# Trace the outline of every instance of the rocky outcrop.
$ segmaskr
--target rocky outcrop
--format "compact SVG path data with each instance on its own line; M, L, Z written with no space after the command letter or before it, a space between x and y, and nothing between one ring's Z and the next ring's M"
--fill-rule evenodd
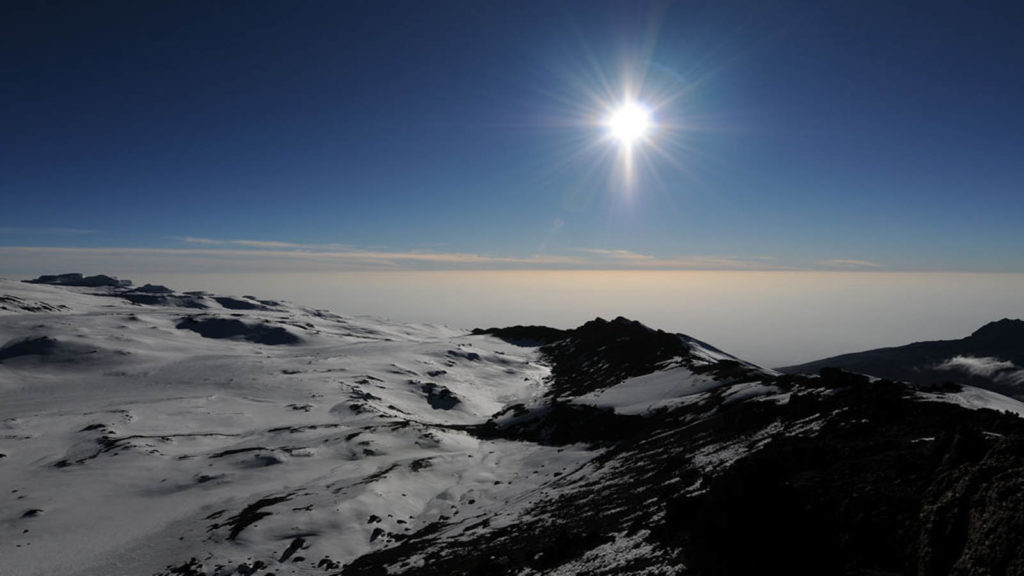
M32 280L26 280L25 283L43 284L78 287L104 287L123 288L130 287L132 283L128 280L120 280L115 277L104 275L84 276L79 273L67 273L56 275L42 275Z
M260 344L273 345L295 344L301 342L300 338L282 327L263 323L247 323L237 319L200 316L188 316L177 323L176 328L193 331L206 338L217 339L228 339L233 338Z

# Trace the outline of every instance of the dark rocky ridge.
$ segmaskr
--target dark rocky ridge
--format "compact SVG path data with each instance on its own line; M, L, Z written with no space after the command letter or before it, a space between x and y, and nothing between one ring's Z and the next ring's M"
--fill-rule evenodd
M527 347L536 347L552 343L565 338L571 331L541 326L528 326L518 325L513 327L478 329L471 331L475 335L492 335L512 344Z
M956 357L989 358L1011 362L1019 369L1024 369L1024 320L1003 319L985 325L964 339L918 342L903 346L877 349L837 356L798 365L779 368L784 373L815 373L823 367L836 367L850 371L923 385L950 382L974 385L1009 395L1021 394L1023 390L1020 385L998 373L983 374L938 368L945 362Z
M490 334L520 346L530 342L539 347L544 358L551 366L553 372L548 395L553 397L576 396L612 386L628 378L653 372L674 361L697 371L732 370L731 376L755 380L766 374L763 370L740 361L712 363L694 359L690 349L694 344L714 352L720 352L716 348L686 335L669 333L647 327L639 322L619 317L611 321L597 318L569 331L537 326L517 326L509 328L474 330L473 334Z
M589 574L683 574L729 576L762 573L831 575L850 574L984 575L1024 573L1024 550L1016 545L1024 522L1024 421L1018 416L919 400L915 387L827 368L817 377L793 375L771 376L738 362L718 362L713 367L727 383L756 378L789 394L789 402L729 402L718 389L701 403L632 418L568 404L564 397L613 383L617 378L655 370L669 357L687 353L681 338L618 319L612 322L594 321L541 348L552 365L552 395L535 420L549 435L537 434L538 426L480 430L523 441L558 441L559 430L574 430L564 442L603 442L609 448L599 459L599 469L610 471L594 477L563 478L561 495L537 504L522 523L458 541L437 539L437 526L428 527L392 547L362 557L340 572L346 576L384 573L383 565L407 575L544 573L627 536L643 540L650 553ZM699 466L696 456L710 446L743 445L749 451L727 467ZM423 565L403 564L403 559L423 554ZM517 328L514 337L544 332ZM930 391L955 393L956 385ZM816 431L798 432L815 421Z

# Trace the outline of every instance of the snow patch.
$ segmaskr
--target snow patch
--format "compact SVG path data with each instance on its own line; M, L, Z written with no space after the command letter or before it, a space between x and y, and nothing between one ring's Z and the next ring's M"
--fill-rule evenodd
M686 367L679 366L673 368L627 379L611 387L576 397L572 402L602 408L612 408L617 413L630 415L643 414L659 409L695 403L703 399L702 394L723 385L709 376L696 374Z
M1020 401L992 391L965 385L960 391L956 392L941 393L917 392L916 396L925 401L946 402L970 409L980 409L985 408L1003 412L1007 412L1024 417L1024 404Z

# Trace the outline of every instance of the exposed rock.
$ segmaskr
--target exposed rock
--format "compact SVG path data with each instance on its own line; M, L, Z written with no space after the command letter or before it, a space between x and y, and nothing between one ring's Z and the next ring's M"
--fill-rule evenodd
M72 342L64 342L48 336L39 336L11 340L0 347L0 362L21 358L32 359L45 362L70 362L86 360L91 361L97 361L102 357L108 357L111 353L93 346Z
M187 294L181 295L158 293L144 293L129 292L115 295L134 304L154 306L180 307L198 309L207 309L208 307L202 296L191 295Z
M284 562L290 559L294 554L305 546L306 542L304 538L300 537L296 537L291 542L287 548L282 554L278 560L280 562Z
M155 294L172 294L173 290L162 285L147 284L140 287L136 287L130 291L134 293Z
M46 336L40 336L38 337L30 337L9 341L0 348L0 362L6 359L29 355L46 355L53 354L57 349L58 343L56 339Z
M214 297L213 299L223 307L232 310L268 310L269 307L259 302L241 299L226 297Z
M228 540L235 540L240 533L247 527L261 519L272 514L263 510L263 509L291 499L291 495L283 495L285 496L269 497L263 498L248 505L236 515L229 518L224 524L230 528L228 536ZM215 530L223 525L215 524L210 527Z
M177 328L191 330L206 338L216 339L235 338L266 345L278 345L295 344L301 341L298 337L281 327L263 323L247 323L240 320L214 317L190 317L183 318L176 326Z
M65 305L55 305L44 302L28 302L20 298L9 295L0 295L0 310L10 310L36 313L66 311L70 309Z
M425 394L428 402L432 408L440 410L449 410L460 404L461 400L451 392L448 388L432 383L425 383L420 386L421 391Z
M552 343L565 338L569 335L570 331L557 329L544 326L526 326L518 325L512 327L500 328L475 329L471 332L476 335L492 335L512 344L527 347L536 347Z
M102 287L125 288L131 286L132 282L129 280L120 280L114 277L104 275L84 276L79 273L66 273L68 274L50 275L42 275L35 279L31 280L26 280L27 283L82 287Z

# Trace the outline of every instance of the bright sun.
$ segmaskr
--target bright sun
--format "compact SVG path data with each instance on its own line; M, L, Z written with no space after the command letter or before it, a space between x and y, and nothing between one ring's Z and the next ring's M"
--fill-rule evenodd
M612 111L605 122L611 136L618 140L623 144L630 145L645 138L651 132L653 125L649 110L636 102L627 102Z

